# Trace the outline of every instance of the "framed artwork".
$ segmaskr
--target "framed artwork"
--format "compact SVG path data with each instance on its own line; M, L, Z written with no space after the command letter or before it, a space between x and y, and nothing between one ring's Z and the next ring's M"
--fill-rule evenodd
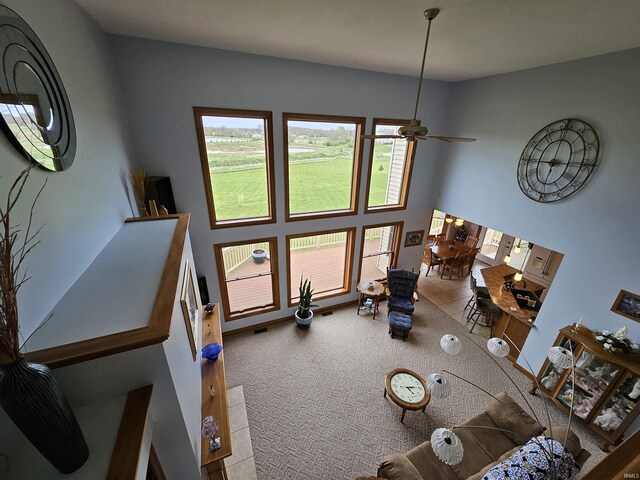
M183 315L185 322L189 341L194 361L196 360L197 354L197 330L199 310L197 301L195 285L193 278L188 258L185 263L182 288L180 300Z
M411 231L406 233L405 238L404 247L422 246L424 235L424 230L419 231Z
M611 308L611 311L628 318L640 322L640 295L634 294L625 290L621 290Z

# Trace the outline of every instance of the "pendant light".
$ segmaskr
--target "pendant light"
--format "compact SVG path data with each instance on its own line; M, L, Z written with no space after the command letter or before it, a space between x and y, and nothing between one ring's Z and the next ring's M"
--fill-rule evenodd
M527 259L534 245L533 244L529 242L528 245L528 249L523 260L521 267L518 271L514 276L514 280L517 282L521 281L523 278L523 274L524 266L526 265ZM505 260L506 262L506 257Z
M464 223L464 219L460 218L457 218L455 222L455 226L459 227L463 225Z

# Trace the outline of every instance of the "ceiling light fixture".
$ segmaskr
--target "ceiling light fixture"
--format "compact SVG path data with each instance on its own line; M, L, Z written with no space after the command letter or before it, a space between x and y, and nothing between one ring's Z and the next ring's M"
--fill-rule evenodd
M523 260L520 270L514 275L514 280L517 282L522 280L523 278L523 273L524 267L526 264L527 259L530 253L533 246L533 244L529 242L528 245L528 249Z
M362 138L369 139L398 138L402 138L412 142L418 140L441 140L449 143L456 142L472 142L477 140L473 138L442 136L427 135L428 131L427 127L421 125L421 121L417 119L418 109L423 82L426 56L429 40L431 25L432 20L439 14L440 10L436 8L432 8L424 11L424 15L428 22L419 81L413 117L409 124L400 127L397 132L397 135L363 135Z

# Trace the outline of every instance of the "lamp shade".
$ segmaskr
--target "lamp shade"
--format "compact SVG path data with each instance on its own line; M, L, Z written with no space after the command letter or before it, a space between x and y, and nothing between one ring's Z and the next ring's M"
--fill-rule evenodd
M508 264L509 263L511 262L511 257L510 255L506 255L504 258L504 262Z
M443 462L448 465L455 465L460 463L463 457L464 451L462 443L457 435L450 430L445 428L438 428L433 433L431 437L431 446L436 456Z
M452 223L453 222L453 218L449 217L448 217L444 220L448 223Z
M462 226L464 223L464 219L460 218L458 218L457 220L456 218L455 225L458 226Z
M573 356L569 350L563 347L559 346L555 346L550 348L548 354L548 358L550 362L559 367L563 369L567 369L573 367Z
M439 374L435 373L431 374L427 377L427 387L432 397L439 399L443 399L449 396L451 392L451 387L447 380Z
M450 334L446 334L440 339L440 344L443 350L447 353L451 355L455 355L459 353L461 349L461 343L459 339L455 336Z
M497 357L505 357L509 354L510 349L509 345L503 340L499 338L490 338L487 343L487 347L490 353Z
M523 277L523 273L520 271L519 271L514 274L514 280L517 281L521 281Z
M515 245L514 252L517 254L521 252L521 247L522 246L518 245L516 247Z

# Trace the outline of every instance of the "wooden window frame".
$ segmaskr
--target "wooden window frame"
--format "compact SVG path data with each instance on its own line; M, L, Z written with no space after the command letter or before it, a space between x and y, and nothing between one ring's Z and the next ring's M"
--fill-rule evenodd
M221 243L213 245L217 271L218 280L221 294L221 301L225 317L225 321L231 321L252 316L280 310L280 301L277 246L278 240L277 236L262 238ZM272 304L262 307L256 307L237 313L231 313L227 285L227 280L222 250L227 247L241 245L252 244L269 243L269 250L271 270L272 295L273 299Z
M396 233L393 245L393 249L389 253L393 254L390 264L390 268L396 268L399 254L402 235L403 231L404 223L402 220L397 222L390 222L368 225L364 225L362 228L359 265L357 279L358 283L363 280L361 277L364 254L365 235L367 229L391 226L395 227ZM381 281L380 279L366 279L371 280Z
M342 228L330 230L325 230L313 232L309 232L287 235L285 238L286 246L287 268L287 282L288 294L287 299L289 307L297 306L297 302L293 301L293 287L291 279L291 258L290 243L291 239L313 236L335 233L346 232L345 259L343 282L343 287L324 293L314 294L313 299L316 300L325 299L347 294L351 293L352 283L353 261L355 250L355 241L356 227ZM294 288L299 288L297 283Z
M364 142L363 135L365 131L366 118L362 117L290 113L282 113L283 131L284 180L285 194L285 221L288 222L354 215L358 214L358 202L360 187L361 170ZM290 214L289 187L289 166L288 121L307 121L335 123L356 123L353 161L352 166L352 176L350 205L349 209Z
M273 125L273 116L271 111L214 108L194 106L193 108L197 138L209 215L211 229L225 228L276 223L275 192ZM265 122L265 144L267 187L268 216L223 220L216 220L214 200L204 130L202 118L208 116L247 118L254 118Z
M416 142L408 141L402 184L400 195L400 202L396 205L369 206L369 199L371 183L375 141L373 139L369 152L369 157L364 214L392 211L405 210L407 207L411 179L415 157L416 147ZM375 134L376 127L380 125L385 126L391 126L398 125L400 126L409 125L410 121L405 119L374 118L372 124L371 134Z

